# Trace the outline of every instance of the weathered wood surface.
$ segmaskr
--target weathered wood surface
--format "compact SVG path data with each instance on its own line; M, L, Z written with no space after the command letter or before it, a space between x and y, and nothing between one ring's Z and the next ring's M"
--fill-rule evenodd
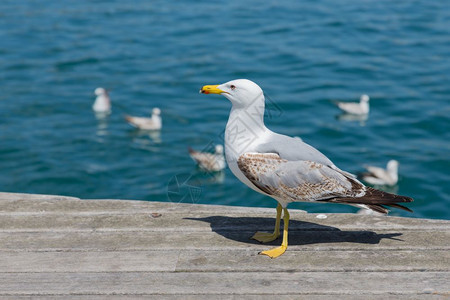
M326 219L318 219L316 214L308 214L302 211L291 210L288 252L276 259L260 256L258 252L280 244L279 240L265 246L248 238L257 230L272 231L274 222L275 209L248 208L119 200L82 200L69 197L0 193L0 299L25 298L65 299L70 298L108 299L161 298L221 298L258 299L262 296L290 299L300 297L311 299L334 299L340 296L347 299L450 298L450 221L340 214L328 214Z

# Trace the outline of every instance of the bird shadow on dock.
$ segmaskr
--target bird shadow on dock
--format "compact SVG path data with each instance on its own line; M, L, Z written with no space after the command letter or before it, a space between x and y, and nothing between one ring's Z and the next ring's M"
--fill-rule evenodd
M341 230L335 227L318 224L304 221L300 221L291 219L289 223L289 245L302 245L326 243L348 243L377 244L383 239L391 239L401 241L403 240L395 238L403 234L399 233L378 234L372 231L361 230L351 231ZM201 218L183 218L189 220L200 221L210 223L212 231L228 239L241 242L253 244L259 244L259 242L249 238L257 231L273 232L275 222L275 218L253 217L238 217L216 216ZM276 245L280 244L283 225L281 225L281 237L267 245Z

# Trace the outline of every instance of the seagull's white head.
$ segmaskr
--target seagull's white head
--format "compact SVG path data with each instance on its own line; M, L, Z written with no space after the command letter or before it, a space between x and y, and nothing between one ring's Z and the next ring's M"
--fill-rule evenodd
M370 99L368 95L364 94L362 96L361 94L360 101L361 102L367 102L365 103L369 102Z
M215 153L218 154L223 154L223 152L224 150L222 145L219 144L215 146Z
M233 106L240 107L249 107L257 101L261 101L261 99L264 99L262 89L255 83L249 80L245 79L236 79L220 85L206 85L201 88L200 93L207 94L221 94L232 102Z
M387 170L390 172L397 173L399 164L400 163L396 160L390 160L387 164Z
M96 96L105 95L107 93L105 89L100 87L96 88L94 92Z
M152 113L154 115L160 115L161 114L161 110L158 108L153 108Z

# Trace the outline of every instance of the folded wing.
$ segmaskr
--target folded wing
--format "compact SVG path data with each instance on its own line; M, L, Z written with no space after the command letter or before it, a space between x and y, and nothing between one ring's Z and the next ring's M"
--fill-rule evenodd
M333 167L311 161L288 161L280 158L279 154L271 153L245 153L239 157L238 162L239 168L250 181L263 191L270 195L289 199L291 201L316 201L328 199L336 197L355 197L364 195L365 190L365 186L358 181L341 172Z
M386 213L388 210L381 205L385 205L410 210L396 203L398 202L412 202L411 198L396 195L380 191L367 187L347 173L338 169L334 165L330 166L316 162L304 160L296 161L290 161L283 159L276 153L245 153L238 158L238 167L249 180L258 188L267 194L277 198L281 198L289 202L306 201L320 201L351 204L352 205L360 205L381 212Z

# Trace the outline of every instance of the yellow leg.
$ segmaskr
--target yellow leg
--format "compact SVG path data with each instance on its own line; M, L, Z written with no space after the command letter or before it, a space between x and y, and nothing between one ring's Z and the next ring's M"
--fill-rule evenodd
M276 220L274 232L273 233L261 232L257 232L250 238L256 240L262 243L265 243L273 241L279 237L280 236L280 232L279 227L280 229L280 223L282 208L282 207L278 202Z
M261 254L266 255L272 258L275 258L281 255L286 251L288 244L288 225L290 216L289 215L287 208L284 208L284 215L283 219L284 221L283 240L281 246L270 250L263 251L258 254Z

